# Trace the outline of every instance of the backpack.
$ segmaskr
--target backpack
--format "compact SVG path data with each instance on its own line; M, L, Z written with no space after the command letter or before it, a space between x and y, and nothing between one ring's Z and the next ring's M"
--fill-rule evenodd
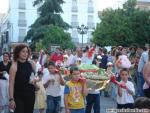
M120 57L119 55L120 62L120 66L121 68L125 68L129 69L131 67L131 63L127 56L125 55L121 55Z

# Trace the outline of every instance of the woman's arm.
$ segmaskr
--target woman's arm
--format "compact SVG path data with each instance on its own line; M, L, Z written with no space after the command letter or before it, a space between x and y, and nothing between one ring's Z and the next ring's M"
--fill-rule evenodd
M10 68L9 73L9 96L10 100L9 98L10 104L10 108L15 109L16 106L14 100L14 88L15 78L17 70L17 63L15 62L13 62Z
M11 98L15 98L13 97L14 91L14 87L15 79L17 68L17 63L15 62L13 63L12 63L9 73L9 97Z
M150 75L150 71L149 66L150 68L150 63L146 63L143 69L143 76L145 81L148 85L149 87L150 85L150 77L149 79Z

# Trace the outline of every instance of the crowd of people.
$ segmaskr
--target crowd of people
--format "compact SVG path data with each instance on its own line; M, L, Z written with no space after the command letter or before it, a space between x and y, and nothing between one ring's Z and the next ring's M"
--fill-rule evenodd
M32 113L35 111L39 113L61 113L61 110L65 109L65 113L91 113L93 108L94 113L100 113L100 96L104 94L105 97L109 97L115 100L118 109L127 108L134 109L132 108L146 109L150 109L150 68L149 70L150 62L150 52L149 47L139 47L135 46L129 47L124 47L120 46L111 48L111 51L108 52L106 48L96 47L95 46L89 47L88 46L83 49L77 48L75 52L69 49L63 50L61 48L57 48L54 52L49 53L41 49L40 53L31 52L29 46L22 44L15 46L13 53L14 54L10 56L9 52L4 52L2 61L0 63L0 113L7 113L11 112L18 113ZM86 79L82 75L78 67L78 66L82 64L93 64L100 68L104 69L111 74L110 80L113 76L117 82L110 82L107 88L101 91L95 90L94 89L90 90L88 89ZM60 67L68 68L70 75L64 77L59 70Z

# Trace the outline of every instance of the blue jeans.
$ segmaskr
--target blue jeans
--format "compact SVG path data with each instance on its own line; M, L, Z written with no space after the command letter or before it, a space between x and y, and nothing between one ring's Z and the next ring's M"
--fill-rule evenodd
M70 109L71 113L85 113L84 107L83 109Z
M94 112L95 113L100 113L100 94L88 94L86 98L87 103L85 113L91 113L92 108L93 106Z
M143 87L145 80L144 82L143 74L140 72L138 72L137 81L137 83L138 93L139 91L138 95L140 96L144 96L144 92Z
M60 113L60 109L61 97L60 96L56 97L55 97L48 95L47 98L47 108L46 113Z

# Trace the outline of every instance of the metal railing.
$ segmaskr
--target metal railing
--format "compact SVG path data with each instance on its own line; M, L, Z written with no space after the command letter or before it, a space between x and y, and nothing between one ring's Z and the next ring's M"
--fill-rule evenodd
M27 25L27 24L26 20L18 20L18 26L22 27L26 27Z
M25 3L19 3L19 9L26 9L26 7Z

